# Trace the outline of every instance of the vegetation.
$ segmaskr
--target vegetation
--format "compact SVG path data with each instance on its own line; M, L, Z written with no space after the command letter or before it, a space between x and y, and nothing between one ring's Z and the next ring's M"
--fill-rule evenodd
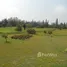
M27 30L28 34L36 34L36 33L35 29L29 29Z
M24 35L14 35L10 37L13 39L24 39L22 40L28 39L33 36L31 35L28 34Z
M8 35L7 34L3 34L2 37L5 38L6 42L5 40L6 44L8 41L7 42Z
M47 32L48 31L44 31L45 35Z
M51 36L52 32L53 31L48 31L48 35L49 33Z
M2 19L4 20L0 21L0 27L15 27L19 24L20 25L24 28L24 30L27 28L33 28L31 27L42 28L52 28L63 29L67 29L67 23L64 22L59 24L58 17L54 23L49 24L49 20L45 19L47 20L43 21L45 20L41 21L36 21L32 20L32 21L21 20L16 17L12 17L8 19Z
M26 25L25 24L23 25L24 31L26 29Z
M22 31L22 29L21 25L18 24L18 25L15 30L18 31Z
M0 35L3 33L7 33L8 31L8 40L9 40L11 41L11 45L10 43L6 43L5 45L4 41L5 41L3 37L0 37L0 67L16 67L14 66L19 67L23 67L21 66L26 67L30 66L29 67L33 66L38 67L42 66L43 67L45 66L48 67L48 65L52 67L65 67L67 66L67 62L66 64L67 60L66 60L67 58L67 29L63 29L61 30L57 29L55 30L52 28L33 28L36 30L37 34L38 35L35 35L29 39L24 38L26 39L25 40L21 39L13 39L10 37L14 36L15 38L15 35L19 37L21 37L21 36L26 34L27 36L27 31L22 30L24 31L21 33L20 32L16 33L12 33L12 32L16 32L15 30L15 26L14 28L12 27L8 28L10 27L5 27L7 28L0 28L0 33L1 31ZM40 57L42 58L37 57L37 53L39 52L48 53L52 53L57 54L57 57ZM44 35L43 31L45 30L46 31L54 31L52 32L53 38L52 36L52 40L51 42L51 37L47 35ZM24 35L23 37L25 37ZM12 34L9 34L10 33Z
M30 21L21 20L17 18L11 18L7 19L3 19L1 22L0 20L0 67L67 67L67 25L66 23L62 23L58 24L58 19L56 19L55 23L49 24L49 22L46 18L46 21L42 20L44 21ZM37 57L38 52L47 53L45 54L52 53L57 54L57 56L56 57L52 56L51 58L51 56L47 57L43 56L44 57ZM11 42L11 44L9 43L7 43L9 39L10 43ZM52 35L53 37L51 38L50 36ZM35 35L32 34L37 34ZM6 41L5 43L3 42Z

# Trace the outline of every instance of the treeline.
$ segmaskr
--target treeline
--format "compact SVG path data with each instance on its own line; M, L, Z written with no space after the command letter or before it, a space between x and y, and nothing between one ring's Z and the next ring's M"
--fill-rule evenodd
M12 17L8 19L2 19L4 20L0 21L0 27L14 27L18 25L22 25L20 26L26 25L26 27L30 28L34 27L41 28L56 28L63 29L67 29L67 23L63 22L59 24L59 22L57 18L56 21L50 24L49 25L49 21L47 19L44 21L45 20L41 21L32 21L34 20L30 21L27 21L16 18L18 17L13 17L12 19Z

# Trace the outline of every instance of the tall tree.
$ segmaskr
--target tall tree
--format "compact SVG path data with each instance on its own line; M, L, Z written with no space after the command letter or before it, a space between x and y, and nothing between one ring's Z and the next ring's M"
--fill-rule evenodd
M48 25L48 21L47 18L44 24L46 28L47 27L48 29L49 23Z
M26 28L26 24L23 25L24 31Z
M3 27L6 27L8 23L7 19L3 19L5 20L2 20L2 23Z
M66 29L66 24L64 22L63 28Z
M58 28L58 17L56 20L56 28Z

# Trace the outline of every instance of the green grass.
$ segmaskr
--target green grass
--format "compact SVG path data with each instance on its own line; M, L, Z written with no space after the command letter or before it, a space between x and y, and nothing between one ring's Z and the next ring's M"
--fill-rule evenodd
M64 51L67 47L67 30L57 30L53 32L53 37L51 38L50 36L43 33L44 30L53 30L49 28L41 29L43 28L35 28L35 29L37 32L38 33L31 38L26 40L16 40L9 38L8 39L9 43L5 43L5 39L0 36L0 67L67 67L67 53L64 52ZM44 56L39 58L38 56L37 58L37 54L38 52L47 53L52 53L57 54L57 57L44 57ZM16 31L14 31L14 28L0 28L0 32L6 32L4 33L11 32L11 33ZM23 31L22 34L26 33L26 31Z
M15 32L14 28L15 30L15 27L6 27L4 28L0 28L0 32L5 32L3 33L8 32Z

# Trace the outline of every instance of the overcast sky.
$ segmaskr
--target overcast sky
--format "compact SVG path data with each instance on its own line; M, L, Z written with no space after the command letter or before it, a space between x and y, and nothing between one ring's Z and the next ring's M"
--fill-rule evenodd
M67 0L0 0L0 20L4 18L15 17L17 17L21 19L28 20L38 20L36 21L41 20L41 21L47 19L51 22L53 22L57 19L55 18L58 18L60 22L67 22Z

